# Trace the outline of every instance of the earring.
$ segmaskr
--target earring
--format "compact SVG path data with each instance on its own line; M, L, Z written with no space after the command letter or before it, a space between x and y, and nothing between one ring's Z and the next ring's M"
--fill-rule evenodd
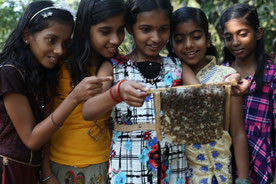
M24 42L27 46L29 43L29 41L28 40L24 40Z

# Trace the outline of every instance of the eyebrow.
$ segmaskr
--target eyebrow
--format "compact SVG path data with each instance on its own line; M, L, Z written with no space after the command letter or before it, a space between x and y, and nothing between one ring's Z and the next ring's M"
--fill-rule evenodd
M187 34L190 35L200 32L201 34L203 31L199 29L193 31L189 33ZM186 34L178 33L173 35L175 36L174 37L178 36L182 36Z
M138 26L140 27L154 27L152 25L144 24L140 25ZM171 26L168 24L164 24L164 25L159 26L162 27Z
M50 33L45 35L48 37L50 37L48 36L58 38L59 36L55 34Z
M250 29L244 28L237 31L237 33L239 33L243 31L248 31ZM233 33L225 32L224 35L228 35Z

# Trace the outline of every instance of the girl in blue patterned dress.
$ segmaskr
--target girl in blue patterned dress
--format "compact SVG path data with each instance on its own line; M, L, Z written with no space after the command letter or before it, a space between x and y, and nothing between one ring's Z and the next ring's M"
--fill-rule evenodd
M231 97L231 118L230 131L232 139L227 131L224 131L221 138L207 144L199 144L195 142L194 144L185 146L185 154L187 158L190 172L189 176L190 178L189 183L196 184L203 184L232 183L231 162L231 154L230 147L233 141L234 150L239 176L235 183L249 183L248 176L249 165L248 156L248 149L246 136L243 124L242 112L241 97ZM210 34L208 31L208 21L204 13L200 9L188 7L183 7L174 12L172 18L172 33L170 45L172 46L170 50L170 55L175 55L191 67L200 83L210 83L223 82L231 74L236 72L233 68L217 65L215 57L216 55L216 49L211 43L210 38Z
M179 59L168 57L162 57L159 54L168 41L170 33L170 20L172 12L172 7L169 0L132 0L128 1L127 26L127 30L133 37L135 44L134 50L129 54L118 58L112 59L112 63L108 62L104 63L98 73L99 76L104 75L113 75L115 86L108 91L94 98L89 99L84 105L83 110L84 118L91 120L96 118L98 114L102 113L111 108L116 104L114 111L115 130L113 134L113 143L111 151L109 174L110 183L127 183L131 184L144 183L186 183L187 165L183 145L173 145L168 143L164 138L159 142L156 135L154 114L153 95L146 96L145 102L143 98L143 91L138 91L134 89L137 83L151 89L169 87L182 84L182 79L185 84L191 84L198 83L191 69L186 65L182 65ZM133 100L137 99L139 103L129 106L130 99ZM144 90L140 85L139 89ZM119 103L122 99L125 102ZM129 82L134 80L136 83Z

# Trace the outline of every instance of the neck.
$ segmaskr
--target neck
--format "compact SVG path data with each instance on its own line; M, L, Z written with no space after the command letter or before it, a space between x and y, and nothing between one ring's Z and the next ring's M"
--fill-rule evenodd
M248 76L253 74L256 70L257 64L257 59L255 55L251 55L253 56L248 57L245 59L241 59L237 58L231 65L235 70L236 68L236 71L240 73L242 78L244 78Z
M208 64L207 60L204 58L205 59L195 65L189 65L193 71L195 75L203 68Z
M134 50L132 54L134 58L136 61L137 62L142 62L146 61L151 62L155 62L160 63L160 55L152 56L145 56L145 55L140 53L135 50Z
M88 59L88 62L90 66L93 66L98 67L101 63L105 61L105 58L103 56L99 55L95 55L91 56L91 54Z

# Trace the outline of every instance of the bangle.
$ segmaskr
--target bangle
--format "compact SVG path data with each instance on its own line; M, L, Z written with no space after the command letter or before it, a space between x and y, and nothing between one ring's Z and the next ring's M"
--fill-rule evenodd
M43 183L48 180L54 176L54 174L52 174L47 177L41 180L42 184Z
M119 103L122 102L118 100L113 96L112 92L113 86L109 89L109 93L111 97L115 102Z
M51 114L51 120L54 125L59 128L63 125L60 125L54 121L53 116L53 111Z
M116 94L117 98L121 101L124 101L120 95L120 87L121 83L122 83L126 80L123 80L119 81L116 87Z
M246 179L236 178L235 180L235 184L251 184L251 183L250 179Z

